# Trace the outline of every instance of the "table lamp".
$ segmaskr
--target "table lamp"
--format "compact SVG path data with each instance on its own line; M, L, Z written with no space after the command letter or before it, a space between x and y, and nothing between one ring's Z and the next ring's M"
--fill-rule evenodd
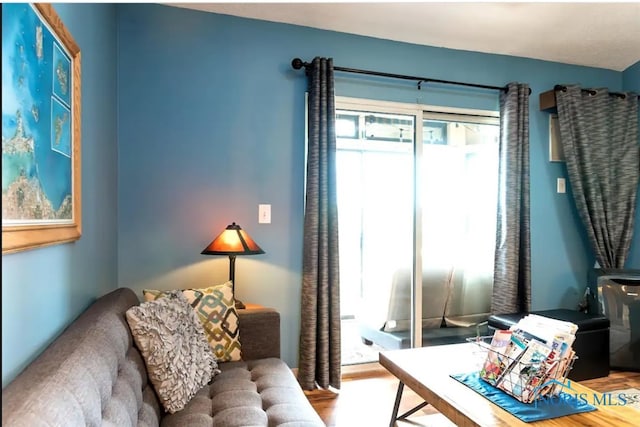
M245 305L235 297L235 260L237 255L252 255L265 253L240 226L234 222L228 226L200 253L207 255L228 255L230 260L229 271L229 279L232 283L232 290L235 301L235 305L237 309L244 309Z

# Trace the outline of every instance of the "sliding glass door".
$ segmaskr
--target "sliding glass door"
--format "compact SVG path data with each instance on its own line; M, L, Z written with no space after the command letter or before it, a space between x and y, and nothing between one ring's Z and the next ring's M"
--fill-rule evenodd
M336 123L338 142L337 160L341 266L341 309L343 316L355 316L362 306L360 302L364 299L371 302L375 300L386 303L389 299L377 294L385 287L394 271L405 264L409 268L412 256L413 179L413 146L415 130L415 118L411 116L348 110L338 110Z
M497 183L497 118L476 117L427 112L420 106L338 98L336 132L337 138L338 209L340 232L341 312L343 320L343 364L349 364L377 360L377 354L364 348L354 349L363 341L372 349L395 348L428 345L434 342L429 334L438 339L459 328L475 324L487 314L491 293Z

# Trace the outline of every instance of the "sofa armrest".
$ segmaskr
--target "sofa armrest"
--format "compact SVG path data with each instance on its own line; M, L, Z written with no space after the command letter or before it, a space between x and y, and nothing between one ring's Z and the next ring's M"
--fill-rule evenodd
M239 323L239 338L242 349L242 356L243 360L253 360L271 357L280 358L280 314L272 308L254 308L250 309L238 309Z

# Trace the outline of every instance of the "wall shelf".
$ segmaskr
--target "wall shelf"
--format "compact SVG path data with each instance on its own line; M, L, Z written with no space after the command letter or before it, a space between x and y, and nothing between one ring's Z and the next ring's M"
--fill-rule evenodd
M555 95L555 91L553 89L548 91L544 92L539 95L539 100L540 110L548 112L553 113L557 112L557 108Z

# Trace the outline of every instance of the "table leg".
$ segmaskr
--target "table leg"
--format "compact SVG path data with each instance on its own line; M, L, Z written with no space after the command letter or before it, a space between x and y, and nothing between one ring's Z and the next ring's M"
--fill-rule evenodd
M396 396L393 410L389 427L394 427L395 423L397 419L397 415L403 391L404 385L403 381L399 381L399 383Z
M426 406L429 403L425 401L401 415L397 416L398 412L404 387L404 383L400 380L399 383L395 401L391 419L390 423L390 427L394 427L397 420L405 419L414 413Z

